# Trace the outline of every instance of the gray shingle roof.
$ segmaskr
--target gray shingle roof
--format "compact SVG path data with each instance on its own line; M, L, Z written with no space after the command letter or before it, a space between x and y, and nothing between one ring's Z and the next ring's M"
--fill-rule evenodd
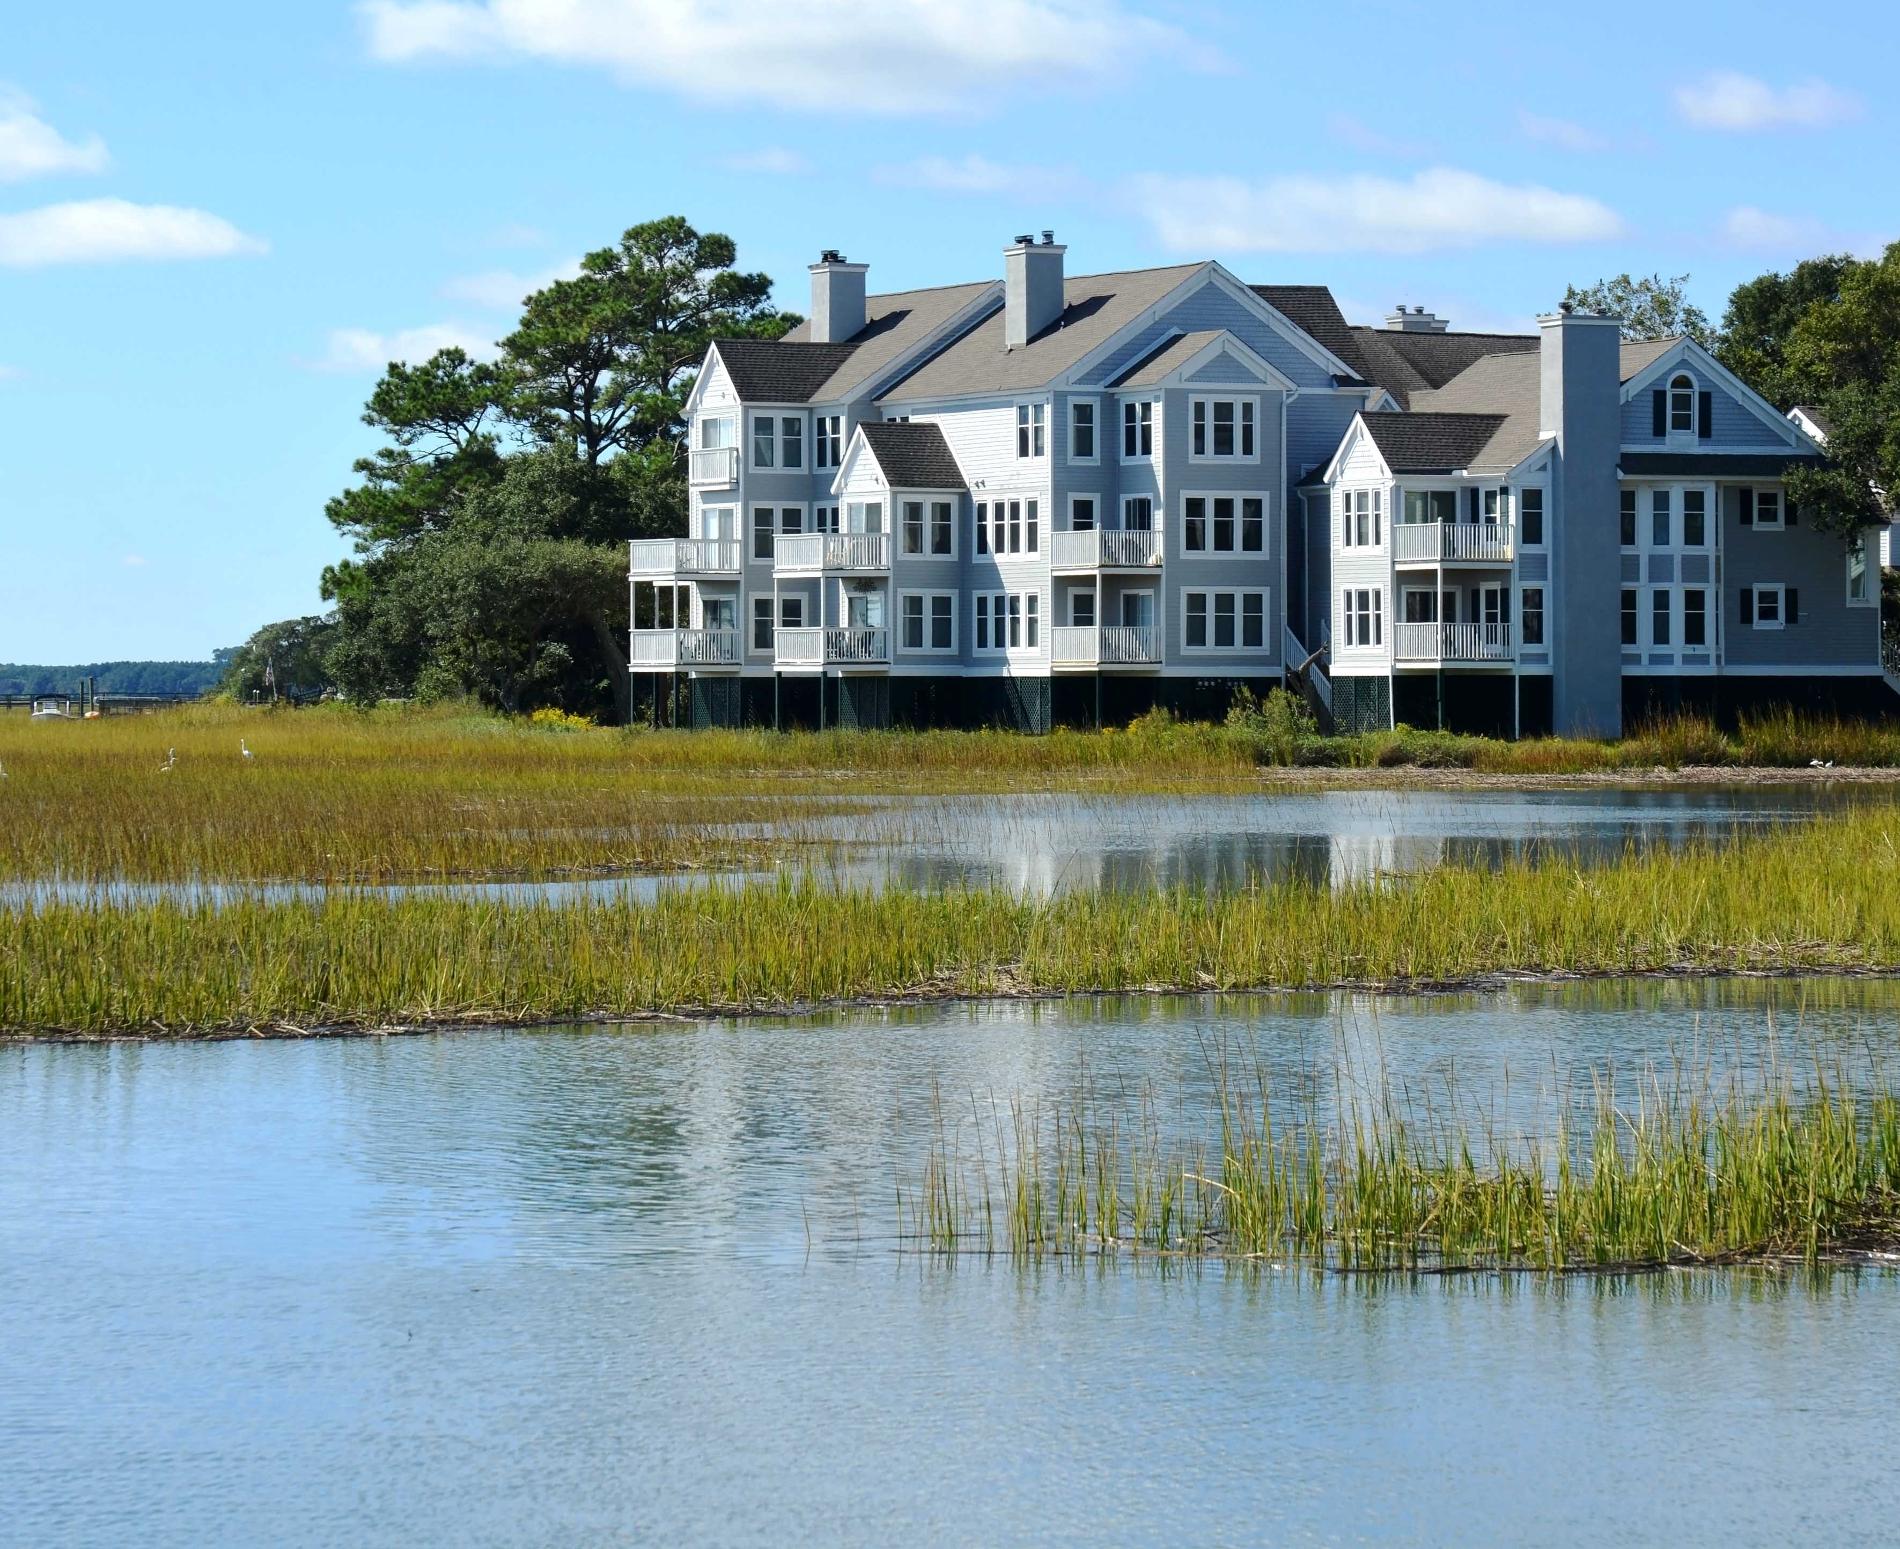
M1394 473L1446 473L1467 468L1501 428L1506 416L1491 413L1367 413L1362 418L1386 463Z
M1410 409L1412 394L1441 388L1479 359L1494 354L1535 352L1539 347L1538 335L1409 332L1358 325L1350 329L1359 349L1366 378L1389 391L1402 406Z
M946 349L916 369L880 399L890 403L913 402L981 393L1028 390L1048 384L1205 266L1192 264L1102 275L1067 277L1064 288L1065 308L1057 320L1018 349L1004 348L1004 322L1001 306Z
M1672 336L1652 340L1626 341L1620 345L1620 377L1623 382L1627 382L1680 342L1681 336Z
M1834 433L1832 423L1825 413L1817 406L1809 405L1797 405L1792 412L1798 412L1814 425L1822 438L1831 439Z
M933 423L866 421L860 428L890 487L901 489L936 490L965 490L968 484L940 427Z
M1146 356L1135 362L1128 370L1109 385L1115 387L1139 387L1156 385L1222 335L1223 330L1195 330L1165 341Z
M848 350L835 370L810 396L809 401L847 401L874 384L876 378L990 290L1000 290L1000 281L986 281L872 296L866 299L867 325L843 345L816 347ZM784 344L807 345L810 337L808 321L792 329L784 338Z
M1249 287L1297 327L1347 365L1360 380L1369 380L1353 329L1348 325L1329 288L1318 285L1256 285Z
M856 351L854 344L823 344L745 339L716 340L714 345L741 399L747 403L802 403L811 401Z
M1412 406L1416 411L1446 414L1481 414L1499 416L1500 422L1495 435L1464 466L1483 470L1511 468L1537 448L1540 398L1541 355L1535 351L1483 355L1441 388L1413 393Z

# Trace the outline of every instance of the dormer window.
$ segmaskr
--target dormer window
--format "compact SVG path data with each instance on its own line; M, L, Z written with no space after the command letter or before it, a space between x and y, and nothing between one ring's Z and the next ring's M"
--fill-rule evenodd
M1693 433L1695 429L1696 386L1693 379L1686 374L1679 374L1671 380L1669 388L1669 412L1668 427L1671 433Z

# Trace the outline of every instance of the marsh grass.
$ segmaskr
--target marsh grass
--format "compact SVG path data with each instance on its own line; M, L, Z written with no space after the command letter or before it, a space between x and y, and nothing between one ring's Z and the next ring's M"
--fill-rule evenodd
M1673 1086L1652 1074L1634 1105L1619 1105L1599 1074L1590 1122L1580 1127L1559 1116L1548 1138L1507 1136L1492 1119L1475 1125L1416 1111L1387 1092L1370 1112L1358 1106L1325 1119L1310 1102L1285 1115L1263 1083L1251 1092L1221 1076L1213 1135L1166 1139L1148 1087L1125 1119L1125 1104L1102 1102L1090 1088L1052 1107L974 1104L969 1123L936 1122L920 1180L897 1195L899 1241L937 1254L1004 1254L1017 1259L1119 1254L1305 1261L1355 1271L1506 1269L1618 1271L1775 1258L1806 1262L1893 1250L1900 1242L1900 1100L1888 1089L1857 1096L1845 1080L1817 1071L1800 1086L1778 1073L1757 1084Z
M1876 808L1757 836L1626 856L1591 870L1545 855L1487 870L1450 866L1402 880L1370 880L1335 888L1291 878L1241 892L1089 891L1039 898L998 891L925 892L836 888L813 882L669 888L649 903L615 898L517 904L449 897L335 891L314 902L231 896L219 903L27 904L0 937L0 1027L93 1034L571 1018L779 1008L858 999L1160 989L1439 985L1499 975L1893 969L1900 964L1900 812Z

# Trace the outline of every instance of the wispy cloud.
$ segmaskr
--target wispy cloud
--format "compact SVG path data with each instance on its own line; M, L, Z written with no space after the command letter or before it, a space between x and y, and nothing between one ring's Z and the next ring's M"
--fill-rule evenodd
M1610 137L1570 120L1538 114L1527 109L1520 109L1517 116L1520 130L1527 139L1563 150L1581 154L1602 152L1610 149L1613 143Z
M780 176L808 176L814 169L808 157L797 151L777 145L752 151L732 154L719 158L719 165L730 171Z
M1694 127L1725 132L1751 132L1775 129L1815 129L1858 118L1863 110L1859 98L1815 77L1780 88L1736 71L1718 71L1675 88L1674 101L1679 116Z
M558 279L572 278L580 272L578 258L536 272L524 273L508 269L499 269L451 278L440 287L444 298L465 302L492 310L517 309L526 297Z
M444 349L458 347L476 359L493 359L498 352L494 343L479 330L458 323L441 323L388 332L359 328L332 329L324 355L312 363L317 370L344 372L382 370L393 361L418 364Z
M1348 147L1368 155L1391 157L1404 160L1414 160L1430 156L1433 150L1427 142L1392 135L1349 113L1335 112L1327 118L1327 128L1332 137Z
M143 555L129 553L122 557L122 564L129 568L144 568L147 564L147 560Z
M1338 178L1298 174L1253 181L1232 177L1137 177L1128 184L1128 197L1167 247L1180 251L1265 252L1375 252L1405 254L1471 247L1503 241L1554 244L1600 241L1623 233L1625 223L1613 209L1591 197L1529 184L1507 184L1453 168L1433 168L1401 180L1372 174Z
M1017 86L1088 88L1151 70L1157 60L1172 59L1197 68L1218 68L1218 56L1173 26L1133 10L1119 0L806 0L802 4L736 5L720 0L364 0L359 6L372 58L388 63L526 60L605 70L627 85L672 91L693 98L826 112L901 115L969 112Z
M1728 209L1718 228L1719 239L1729 248L1750 252L1802 256L1826 252L1851 254L1858 257L1875 257L1884 250L1890 238L1875 232L1846 232L1813 217L1784 215L1747 204Z
M926 156L909 162L879 166L872 170L872 180L883 185L964 195L1034 199L1063 197L1080 191L1086 183L1074 169L1002 164L974 153L958 158Z
M68 139L38 115L37 107L29 97L0 89L0 181L20 181L35 177L62 174L89 174L103 171L110 161L106 146L96 134L81 140Z
M26 373L23 368L5 363L0 363L0 383L18 380L24 377Z
M258 254L268 250L264 241L248 235L222 218L196 208L140 204L113 197L51 205L18 213L0 214L0 267L33 267L72 263L189 259Z

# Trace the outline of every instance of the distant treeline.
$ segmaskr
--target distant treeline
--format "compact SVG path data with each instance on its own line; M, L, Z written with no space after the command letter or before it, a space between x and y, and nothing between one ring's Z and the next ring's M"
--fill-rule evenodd
M82 679L93 676L100 694L198 695L215 688L225 673L232 650L221 650L207 661L122 661L60 666L0 663L0 695L16 696L73 693Z

